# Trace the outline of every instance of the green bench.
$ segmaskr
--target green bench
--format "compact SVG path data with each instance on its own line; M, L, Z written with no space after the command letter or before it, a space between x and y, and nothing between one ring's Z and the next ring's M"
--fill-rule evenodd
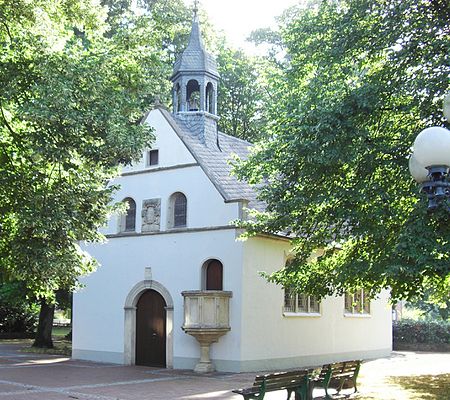
M233 390L233 392L242 395L245 400L255 399L262 400L267 392L282 390L287 390L287 400L291 397L292 393L295 393L295 398L298 400L307 400L309 391L309 378L313 370L304 369L304 370L291 371L287 372L280 372L262 375L257 375L252 387L243 389L239 389Z
M351 361L347 361L328 364L324 365L318 373L312 377L309 387L310 391L307 397L312 398L312 392L315 387L321 387L325 390L326 398L331 399L332 398L329 393L329 389L335 389L339 393L344 388L354 388L354 391L357 392L357 384L356 382L360 368L361 360L353 360Z

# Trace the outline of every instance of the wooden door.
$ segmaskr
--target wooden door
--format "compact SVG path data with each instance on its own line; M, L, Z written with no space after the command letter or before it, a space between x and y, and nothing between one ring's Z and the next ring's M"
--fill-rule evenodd
M223 290L223 267L221 262L217 260L211 260L208 264L206 270L206 290Z
M153 290L147 290L141 296L137 304L136 319L136 365L166 367L166 304L163 297L157 292Z

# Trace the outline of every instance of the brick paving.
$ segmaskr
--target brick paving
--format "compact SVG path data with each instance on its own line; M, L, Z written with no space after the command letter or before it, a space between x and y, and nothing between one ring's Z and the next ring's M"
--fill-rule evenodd
M18 352L20 345L0 343L0 400L60 400L65 399L94 400L157 400L177 399L184 400L219 399L243 399L231 393L232 389L251 385L256 373L214 373L203 375L196 374L191 371L170 370L137 366L123 366L111 364L104 364L74 360L65 357L22 353ZM392 357L366 362L361 369L362 384L361 389L362 394L371 392L373 399L373 392L381 389L385 376L406 375L427 375L450 374L450 354L434 353L394 352ZM268 393L264 399L271 400L286 399L286 391ZM399 396L398 388L392 387L389 392L393 394L391 399L408 398ZM366 386L365 382L373 382L372 387Z

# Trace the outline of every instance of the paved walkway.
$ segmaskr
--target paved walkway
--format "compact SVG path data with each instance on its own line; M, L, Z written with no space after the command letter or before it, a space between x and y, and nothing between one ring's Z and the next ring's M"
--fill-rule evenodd
M185 400L216 399L241 399L243 397L231 394L232 389L246 386L252 383L255 373L232 374L228 373L214 373L201 376L190 371L180 371L134 366L123 366L85 362L58 356L40 355L18 352L20 345L0 343L0 400L58 400L65 399L94 400L156 400L181 399ZM450 374L450 354L401 352L395 352L390 359L381 359L364 363L362 370L362 379L381 385L384 377L397 375ZM286 399L286 391L268 394L264 399L271 400ZM391 393L394 399L409 399L400 396L393 385ZM369 399L378 399L369 395ZM390 397L378 397L384 399Z

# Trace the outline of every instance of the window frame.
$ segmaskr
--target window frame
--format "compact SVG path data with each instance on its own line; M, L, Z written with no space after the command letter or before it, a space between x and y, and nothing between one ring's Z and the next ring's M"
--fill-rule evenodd
M174 197L173 206L173 227L176 228L181 228L186 227L187 223L187 199L185 195L181 193L177 193ZM178 223L177 220L179 221L181 218L182 222L183 223Z
M364 289L360 289L354 293L346 292L344 295L344 316L351 317L371 317L371 303L370 299L367 299L365 295ZM351 306L348 305L351 304Z
M147 155L146 166L149 167L155 167L159 165L159 149L151 149L147 151ZM156 152L156 163L151 163L152 158L151 154L153 153L154 155Z
M167 223L167 229L180 229L187 228L188 224L188 202L187 197L182 191L178 191L171 194L169 198L168 204ZM182 195L184 199L184 224L176 223L181 216L175 214L181 210L176 208L181 206L177 204L177 200L181 198Z
M127 197L122 200L123 203L127 203L128 207L124 214L123 213L120 220L119 233L129 233L136 232L136 228L137 224L136 222L137 212L137 203L132 197ZM132 227L127 227L129 222L133 222Z
M297 292L290 293L290 288L284 288L284 293L283 316L291 316L314 317L320 317L322 314L322 310L321 301L318 301L316 296L308 295L304 293L295 293ZM306 300L306 309L300 309L299 302L300 299ZM292 309L290 311L286 306L287 300L289 300ZM314 301L317 305L316 309L313 307Z

